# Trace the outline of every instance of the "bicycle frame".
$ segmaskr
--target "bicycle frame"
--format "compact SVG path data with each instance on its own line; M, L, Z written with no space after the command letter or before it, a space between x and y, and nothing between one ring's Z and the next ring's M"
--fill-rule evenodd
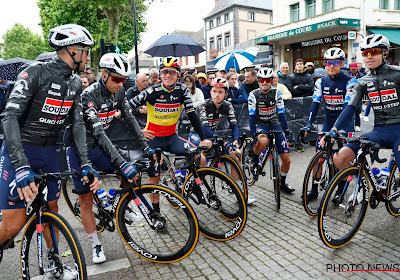
M261 161L260 174L263 172L265 165L268 159L270 159L270 167L272 167L273 162L272 161L273 156L272 154L276 148L275 143L275 135L276 131L269 131L267 134L268 140L268 144L266 148L263 150L266 150L266 154L262 155ZM274 179L273 176L272 172L272 168L270 168L270 179ZM279 160L278 158L278 165L280 165ZM281 167L279 166L278 166L279 168Z

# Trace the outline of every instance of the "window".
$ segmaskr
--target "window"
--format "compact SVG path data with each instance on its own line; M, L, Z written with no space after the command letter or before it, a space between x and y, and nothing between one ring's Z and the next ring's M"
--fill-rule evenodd
M218 35L217 38L217 49L220 50L222 49L222 35Z
M214 27L214 23L213 20L210 20L209 23L209 29L212 29Z
M229 20L229 13L228 13L224 15L224 21L225 23L229 22L230 18Z
M379 3L379 8L382 9L388 9L388 4L389 0L380 0Z
M394 0L394 9L396 10L400 10L400 0Z
M210 44L209 42L210 46L210 50L214 50L215 49L215 45L214 38L210 38Z
M221 25L221 19L219 16L216 20L216 25L219 26Z
M254 12L249 12L248 15L248 20L253 22L255 20L254 17Z
M231 39L230 32L226 33L225 34L225 47L227 47L231 45Z
M185 57L186 66L187 65L189 65L189 57Z
M306 0L306 17L311 17L316 15L316 0Z
M300 20L299 19L299 3L295 3L297 4L290 5L290 18L291 22L296 21Z
M323 12L325 13L330 12L334 10L334 0L323 0Z

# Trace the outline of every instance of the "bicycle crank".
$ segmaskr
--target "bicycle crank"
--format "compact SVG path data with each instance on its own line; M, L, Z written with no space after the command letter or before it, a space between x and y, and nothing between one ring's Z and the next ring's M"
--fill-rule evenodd
M210 207L215 210L218 211L220 211L222 207L222 203L221 202L218 198L216 194L210 194L208 197L209 203L209 207Z
M111 216L106 210L102 209L98 209L98 212L94 214L96 218L99 219L99 227L103 227L107 230L111 232L114 232L115 230L115 225Z
M373 190L370 197L370 205L372 209L376 209L380 202L378 196L377 192L374 190Z

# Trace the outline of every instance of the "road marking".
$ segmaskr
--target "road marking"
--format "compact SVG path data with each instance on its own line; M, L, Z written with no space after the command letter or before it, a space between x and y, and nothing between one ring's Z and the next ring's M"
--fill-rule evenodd
M87 275L90 276L96 275L112 271L120 270L125 268L129 268L130 267L130 263L127 257L122 259L114 260L113 261L109 261L99 264L92 265L87 267Z

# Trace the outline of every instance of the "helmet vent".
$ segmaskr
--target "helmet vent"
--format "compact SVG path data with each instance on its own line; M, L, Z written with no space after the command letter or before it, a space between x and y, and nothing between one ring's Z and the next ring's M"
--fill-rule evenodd
M114 62L118 68L121 68L121 66L118 61L114 58Z
M69 37L63 34L57 33L55 37L55 38L57 41L66 39L67 38Z

